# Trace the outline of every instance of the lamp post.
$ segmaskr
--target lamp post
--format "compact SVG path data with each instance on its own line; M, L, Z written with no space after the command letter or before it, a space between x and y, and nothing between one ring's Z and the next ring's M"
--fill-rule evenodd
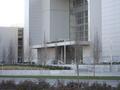
M110 72L112 72L112 40L110 38Z

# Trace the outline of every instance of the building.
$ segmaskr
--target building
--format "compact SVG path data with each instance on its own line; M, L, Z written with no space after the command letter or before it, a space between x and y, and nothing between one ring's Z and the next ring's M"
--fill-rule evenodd
M20 61L20 57L22 61L23 55L23 43L22 45L23 41L22 32L23 32L23 28L13 27L0 27L0 49L1 47L0 52L0 63L9 64L15 64L19 62Z
M108 62L112 61L119 62L120 52L119 44L120 46L119 39L120 34L119 29L120 25L119 16L120 10L119 12L120 5L119 7L120 1L118 0L115 1L111 0L27 0L26 7L26 18L25 33L26 37L25 42L26 42L25 47L29 47L33 49L33 50L36 54L36 59L39 64L43 64L51 62L55 60L58 62L66 64L76 63L76 59L79 59L79 63L96 63ZM26 43L28 42L28 39L30 43ZM109 41L110 43L107 42Z
M120 7L120 0L102 0L102 49L103 61L106 62L111 62L109 61L116 62L120 62L120 46L119 48L120 44L120 18L119 20L120 16L120 9L119 11Z
M24 35L23 32L23 28L18 28L18 63L23 63L24 61L24 49L23 36Z
M79 47L80 45L79 50L77 48L77 53L78 51L80 56L79 59L79 63L90 63L94 61L93 58L94 54L98 48L99 47L101 47L101 1L99 0L88 0L90 1L84 0L27 0L26 3L27 1L26 19L25 32L28 32L24 35L27 35L25 41L26 44L25 47L28 47L29 45L27 45L28 39L29 38L30 46L35 52L36 50L36 56L39 63L40 64L44 64L49 62L53 60L57 60L57 61L62 63L67 64L75 63L76 55L75 51L76 53L75 47L78 43ZM92 48L97 44L93 43L96 42L94 38L97 34L97 39L99 39L99 45L96 46L95 50ZM101 53L101 48L99 48L100 53L97 53L97 58L96 63L99 62L99 58Z

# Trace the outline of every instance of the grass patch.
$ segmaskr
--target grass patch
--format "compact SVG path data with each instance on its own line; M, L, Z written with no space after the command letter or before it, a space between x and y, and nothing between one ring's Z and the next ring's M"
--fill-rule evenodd
M7 65L9 66L6 65L4 66L0 66L0 70L37 70L44 69L42 67L30 66L20 66L18 65L19 66L12 65L14 66Z
M94 76L96 77L92 76L78 76L80 77L74 76L49 76L35 75L0 75L0 78L38 78L51 79L75 79L88 80L120 80L120 77L118 76Z
M55 66L49 66L45 65L47 66L39 65L0 65L0 70L68 70L72 69L69 67Z

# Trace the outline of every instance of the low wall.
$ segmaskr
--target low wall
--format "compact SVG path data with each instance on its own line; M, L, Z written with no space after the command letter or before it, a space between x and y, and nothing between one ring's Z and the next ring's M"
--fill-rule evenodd
M120 65L111 65L113 66L109 65L95 65L95 71L98 72L102 72L100 73L105 72L120 72ZM79 70L82 72L89 72L87 71L92 72L93 72L94 68L94 65L79 65ZM71 67L74 71L76 68L76 66L74 65L56 65L57 66L66 66ZM55 65L54 65L54 66L55 66Z
M58 76L75 76L76 74L76 69L75 65L71 65L70 67L72 67L72 70L0 70L0 75L43 75ZM120 65L113 65L110 69L110 65L95 65L95 75L98 76L120 76ZM94 66L92 65L79 65L79 72L80 76L93 76L94 74ZM66 65L64 66L68 66L70 65Z

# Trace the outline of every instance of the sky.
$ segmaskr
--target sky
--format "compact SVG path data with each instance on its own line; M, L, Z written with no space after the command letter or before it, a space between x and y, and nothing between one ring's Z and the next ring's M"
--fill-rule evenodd
M24 25L24 11L25 13L24 8L24 0L0 0L0 26L9 26L7 27L12 26L16 26L23 27Z

